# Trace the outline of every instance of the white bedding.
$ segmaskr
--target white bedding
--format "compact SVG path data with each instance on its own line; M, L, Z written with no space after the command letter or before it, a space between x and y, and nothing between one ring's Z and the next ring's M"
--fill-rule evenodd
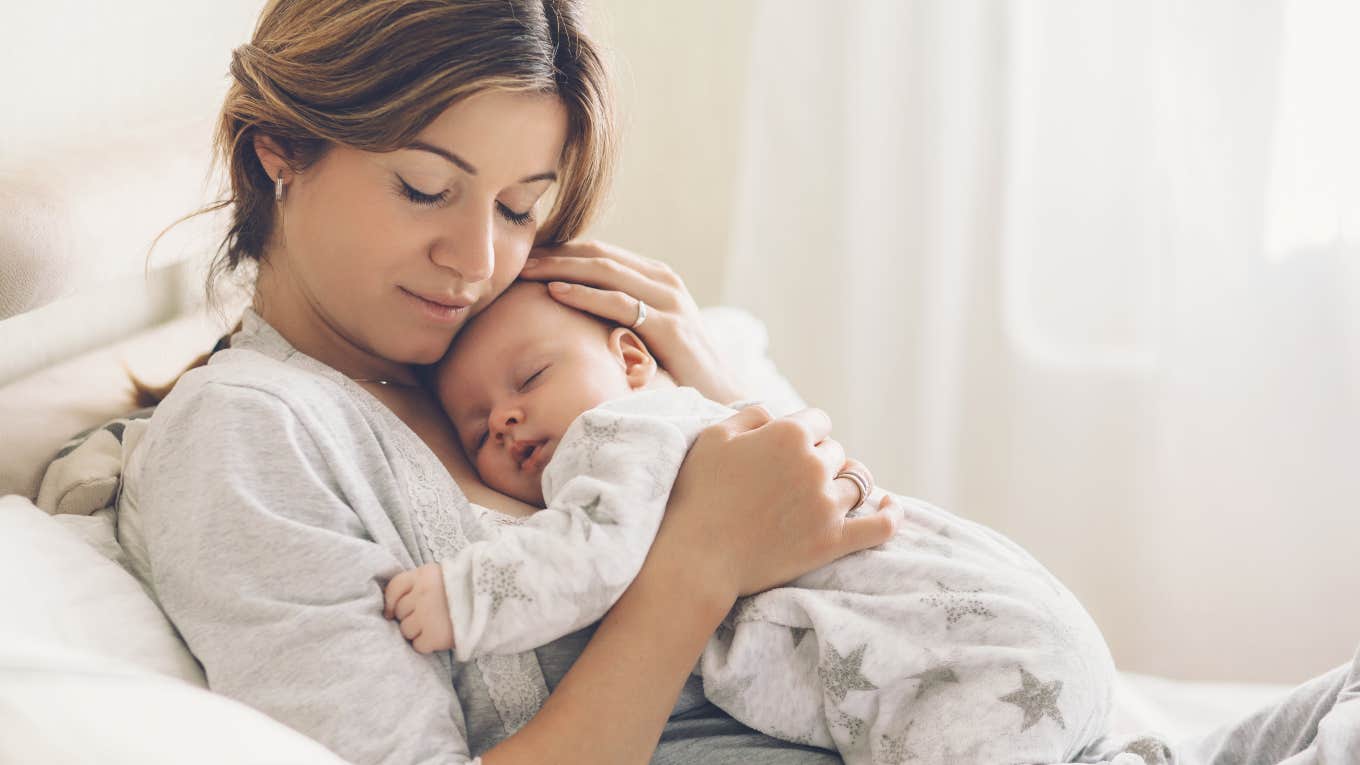
M203 679L198 667L157 607L132 577L97 550L117 550L111 525L98 518L47 516L24 497L0 497L0 581L4 582L2 607L8 616L0 633L0 762L86 763L95 752L100 763L262 762L337 763L322 747L242 705L202 690ZM1285 686L1189 683L1122 672L1116 698L1116 729L1130 731L1154 729L1176 738L1197 733L1246 713L1285 692Z
M145 589L121 565L121 553L108 514L48 516L23 495L0 497L0 676L0 763L69 763L274 762L338 762L317 744L234 702L207 692L201 670ZM73 430L101 422L130 409L106 388L118 378L116 362L150 346L172 368L210 345L212 332L192 318L130 338L126 354L99 353L63 365L61 375L40 375L0 390L0 419L12 423L0 461L23 491L37 492L36 474ZM1117 694L1116 729L1126 731L1156 730L1174 738L1201 732L1246 713L1286 691L1282 686L1188 683L1123 672ZM727 309L706 309L705 317L722 353L751 387L785 407L797 405L797 394L767 358L763 324L746 313ZM42 432L41 427L54 423L58 432Z

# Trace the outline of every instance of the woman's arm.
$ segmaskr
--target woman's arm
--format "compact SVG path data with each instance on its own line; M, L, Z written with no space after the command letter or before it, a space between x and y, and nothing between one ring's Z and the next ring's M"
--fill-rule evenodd
M516 734L482 756L484 765L597 763L601 765L648 762L683 685L695 665L705 643L735 601L723 587L709 589L685 564L684 557L658 554L655 547L640 573L601 623L586 648L536 716Z

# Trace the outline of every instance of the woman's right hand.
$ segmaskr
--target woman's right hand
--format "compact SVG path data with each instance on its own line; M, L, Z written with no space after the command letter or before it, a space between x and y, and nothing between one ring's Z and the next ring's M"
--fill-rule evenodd
M698 581L719 597L732 599L775 587L845 555L883 543L895 533L897 512L881 511L847 519L846 515L860 498L854 483L833 478L847 464L842 446L830 437L831 421L823 411L809 408L776 420L761 406L751 406L702 432L682 464L652 553L683 557Z

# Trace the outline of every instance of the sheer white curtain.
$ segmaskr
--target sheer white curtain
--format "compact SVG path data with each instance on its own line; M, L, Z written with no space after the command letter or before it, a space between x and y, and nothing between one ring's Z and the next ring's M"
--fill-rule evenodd
M768 0L759 9L748 75L749 101L734 240L723 301L749 308L769 322L774 356L810 401L832 412L838 435L884 484L992 525L1030 548L1089 604L1124 668L1204 679L1297 680L1346 659L1360 642L1360 500L1360 111L1353 87L1360 60L1347 38L1360 28L1352 2L1049 2Z

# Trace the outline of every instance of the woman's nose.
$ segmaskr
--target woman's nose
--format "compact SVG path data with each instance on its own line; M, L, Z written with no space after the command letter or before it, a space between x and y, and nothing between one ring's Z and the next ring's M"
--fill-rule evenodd
M456 211L456 217L448 229L431 245L430 258L435 264L456 272L464 283L476 283L490 278L494 269L495 254L494 243L494 209L483 209L479 206L467 205Z

